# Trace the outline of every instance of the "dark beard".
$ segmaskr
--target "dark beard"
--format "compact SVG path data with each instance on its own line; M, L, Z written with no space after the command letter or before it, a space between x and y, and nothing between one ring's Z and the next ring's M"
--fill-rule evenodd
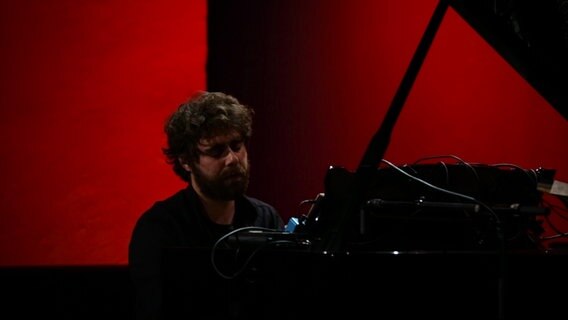
M244 194L248 188L250 171L248 165L246 170L239 166L223 172L219 177L211 179L204 176L202 172L197 168L193 168L192 173L194 176L195 182L199 187L202 193L207 197L214 200L228 201L236 199ZM240 177L240 179L234 178L234 176Z

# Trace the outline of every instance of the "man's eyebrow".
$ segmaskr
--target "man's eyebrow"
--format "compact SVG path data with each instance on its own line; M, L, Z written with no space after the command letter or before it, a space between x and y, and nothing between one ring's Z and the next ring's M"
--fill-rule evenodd
M210 146L223 145L227 145L236 142L242 142L246 139L240 136L236 136L226 142L222 143L208 143L198 142L198 144L205 147Z
M199 143L199 147L200 146L206 149L211 149L219 146L226 145L223 143L224 144L218 143L209 144Z

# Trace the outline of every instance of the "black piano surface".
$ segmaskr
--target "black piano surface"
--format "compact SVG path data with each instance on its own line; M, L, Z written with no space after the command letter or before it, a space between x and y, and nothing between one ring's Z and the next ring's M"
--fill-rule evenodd
M334 254L287 247L270 247L259 251L246 263L254 250L222 250L216 253L215 263L220 273L213 267L210 249L171 248L167 253L164 262L164 303L167 319L318 319L337 316L352 319L375 318L392 318L401 319L411 317L442 319L549 319L566 316L568 312L565 302L568 296L564 289L568 283L568 255L562 250L537 250L510 252L503 257L492 251L458 251L358 252Z

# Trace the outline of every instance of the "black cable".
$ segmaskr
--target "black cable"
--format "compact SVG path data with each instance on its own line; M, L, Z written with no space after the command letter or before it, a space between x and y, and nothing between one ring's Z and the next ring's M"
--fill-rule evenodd
M427 160L445 158L450 158L455 160L460 164L464 165L469 168L475 177L476 180L478 185L479 185L480 180L479 175L475 169L470 163L465 161L459 157L454 155L449 154L447 155L439 155L431 156L420 158L413 163L413 165L417 164L422 161Z
M399 168L399 167L388 161L384 159L380 160L385 163L397 171L410 178L411 179L416 181L435 190L445 193L474 202L478 204L484 208L491 214L493 218L495 223L500 226L501 222L499 217L489 206L473 197L452 191L438 187L426 181L412 175Z
M281 232L280 230L261 227L249 226L236 229L224 235L217 240L212 247L210 259L213 267L216 273L223 278L229 280L233 279L240 275L248 266L253 257L261 250L269 246L281 244L296 244L296 242L291 240L274 240L268 241L263 244L254 250L245 261L241 267L241 268L231 275L227 275L222 272L218 267L215 260L215 254L219 245L224 241L231 236L242 232L251 230L258 231ZM238 234L237 237L238 240Z

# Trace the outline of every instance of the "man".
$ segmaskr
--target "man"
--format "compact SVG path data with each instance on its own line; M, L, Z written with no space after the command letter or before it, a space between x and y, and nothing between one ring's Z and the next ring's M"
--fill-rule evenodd
M164 249L170 247L183 247L210 248L222 236L233 230L243 227L252 226L281 230L283 226L282 219L271 205L245 195L249 181L250 169L247 154L247 145L252 133L252 122L253 110L241 104L235 97L219 92L200 92L178 108L168 119L164 128L167 136L167 145L163 150L168 162L179 177L188 183L187 188L179 191L167 199L157 202L139 218L133 231L129 249L129 265L136 292L135 312L137 319L158 319L162 317L162 289L160 268Z

